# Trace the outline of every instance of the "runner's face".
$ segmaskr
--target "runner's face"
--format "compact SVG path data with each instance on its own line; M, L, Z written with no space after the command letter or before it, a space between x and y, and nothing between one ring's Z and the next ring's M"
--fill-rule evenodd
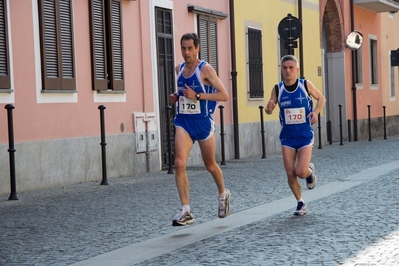
M281 71L284 81L287 82L291 81L296 80L297 76L298 68L296 62L294 61L289 60L282 63L281 67Z
M194 41L190 39L191 40L183 40L181 44L181 50L183 58L186 63L193 63L197 58L197 57L199 50L199 45L196 49L194 45Z

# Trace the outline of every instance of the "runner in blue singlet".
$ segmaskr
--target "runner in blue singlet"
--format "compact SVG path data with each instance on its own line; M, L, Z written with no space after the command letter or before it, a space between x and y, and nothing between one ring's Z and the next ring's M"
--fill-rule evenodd
M294 195L297 201L297 207L293 215L302 215L307 213L307 206L302 198L301 187L297 178L306 179L308 189L312 189L316 186L317 179L314 166L311 162L314 134L311 125L317 122L319 113L320 113L326 101L325 97L321 93L309 80L297 79L298 67L298 61L296 57L292 55L286 55L281 60L281 73L284 79L272 89L271 97L265 109L267 114L271 114L278 103L280 109L279 116L282 128L280 134L280 139L284 164L290 188ZM317 100L317 104L313 111L313 104L312 97Z
M216 184L218 191L218 214L219 218L227 217L230 213L230 191L225 188L223 174L215 159L215 127L212 115L215 111L217 101L228 101L228 94L223 84L210 64L198 59L199 45L199 39L196 33L188 33L183 35L180 42L182 55L184 59L184 63L176 66L177 81L178 91L170 95L169 99L172 104L176 103L176 115L174 119L174 124L176 128L175 137L175 176L176 184L182 206L172 222L172 226L178 226L190 224L194 222L194 218L191 212L189 202L189 185L186 167L190 151L195 141L198 141L204 163L208 172L210 172Z

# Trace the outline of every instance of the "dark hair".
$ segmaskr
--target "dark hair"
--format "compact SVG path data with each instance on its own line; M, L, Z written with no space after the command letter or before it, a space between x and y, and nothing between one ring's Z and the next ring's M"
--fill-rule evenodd
M187 33L185 34L181 37L180 43L181 45L184 40L193 40L194 44L194 46L196 49L199 45L199 38L197 34L195 33Z
M290 61L294 61L296 64L298 68L298 59L293 55L286 55L282 57L281 60L281 65L283 62Z

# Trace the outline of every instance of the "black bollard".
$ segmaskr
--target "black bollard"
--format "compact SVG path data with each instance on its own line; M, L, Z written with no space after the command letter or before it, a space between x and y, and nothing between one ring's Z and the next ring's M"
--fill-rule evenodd
M384 133L384 140L388 139L387 138L386 127L386 106L383 106L383 117Z
M368 127L369 137L369 141L372 141L371 136L371 120L370 111L371 105L367 105L368 109Z
M101 105L97 108L100 110L100 116L101 136L101 141L100 146L101 144L102 160L102 180L101 185L108 185L107 176L106 157L106 145L107 145L105 141L105 129L104 114L104 110L107 108L103 105Z
M171 123L170 112L172 108L171 106L167 106L165 107L167 118L167 129L168 147L168 174L174 174L173 168L173 164L172 159L173 161L172 151L172 147L171 128Z
M319 144L318 149L322 149L321 134L321 116L319 112L318 117L318 128L319 140Z
M14 147L14 141L13 124L13 120L12 111L15 107L11 104L7 104L5 107L6 110L7 108L8 124L9 146L8 153L9 151L10 172L10 180L11 192L8 200L19 200L18 195L16 191L16 187L15 166L15 153L16 151Z
M221 165L226 165L225 158L225 152L224 137L225 133L224 132L224 125L223 112L224 106L222 105L219 106L220 111L220 115L221 131L220 136L221 134L221 152L222 158Z
M351 142L351 121L349 118L347 122L348 126L348 141Z
M341 127L343 127L342 122L342 104L337 105L339 106L339 115L340 125L339 123L340 131L340 145L343 145L343 131L342 133L343 128Z
M264 107L263 106L259 106L260 112L261 131L262 145L262 157L260 158L266 158L265 143L265 138L264 134L265 134L263 118L263 111Z
M327 123L327 138L330 146L331 144L332 146L332 122L330 119Z

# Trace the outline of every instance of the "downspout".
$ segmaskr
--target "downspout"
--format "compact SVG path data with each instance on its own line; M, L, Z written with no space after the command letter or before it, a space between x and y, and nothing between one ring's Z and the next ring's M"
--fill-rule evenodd
M357 118L357 105L356 92L357 90L355 82L355 51L353 50L351 51L352 67L351 66L352 74L352 88L353 108L353 117L354 141L358 141L358 137ZM351 24L351 32L355 31L354 30L354 5L353 0L350 0Z
M147 172L151 172L151 157L150 144L149 123L152 120L147 118L146 97L145 98L146 93L145 88L145 71L142 71L142 77L143 85L142 89L143 95L143 102L142 100L144 116L143 122L145 123L145 127L146 149L146 168ZM144 46L143 43L144 38L143 37L143 31L142 10L142 1L137 2L139 6L139 10L140 32L140 38L142 42L142 47ZM144 57L144 53L141 53L141 63L144 68L144 63L145 61ZM138 133L137 131L136 134Z
M236 47L235 38L234 7L234 0L230 0L230 25L231 47L231 51L232 69L231 73L232 79L232 92L233 100L232 98L233 108L233 117L234 137L235 159L240 159L239 138L239 131L238 114L237 91L237 81L236 60Z
M304 78L304 71L303 54L303 32L302 32L299 38L299 54L300 72L300 77L303 78ZM298 18L302 25L302 0L298 0ZM303 26L302 28L304 28Z

